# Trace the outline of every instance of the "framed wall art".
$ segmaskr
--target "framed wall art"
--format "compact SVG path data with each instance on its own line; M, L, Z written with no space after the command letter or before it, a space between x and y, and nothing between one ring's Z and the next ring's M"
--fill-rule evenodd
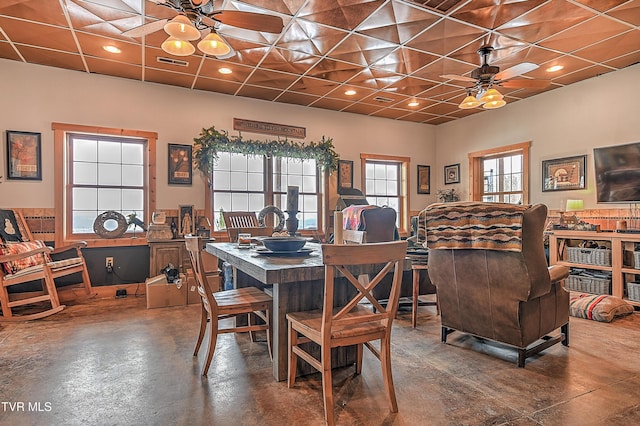
M353 161L349 160L339 160L338 165L338 189L349 189L353 188Z
M41 138L41 133L6 130L7 148L7 178L19 180L42 180Z
M445 184L452 184L460 182L460 163L456 164L450 165L444 167L444 178Z
M168 144L168 184L191 185L192 183L192 146L188 145Z
M586 188L585 176L586 172L586 155L575 156L542 161L542 188L543 192L582 189Z
M430 194L430 166L422 165L417 165L417 194Z
M194 234L194 205L179 205L179 215L178 234L182 237L190 234Z

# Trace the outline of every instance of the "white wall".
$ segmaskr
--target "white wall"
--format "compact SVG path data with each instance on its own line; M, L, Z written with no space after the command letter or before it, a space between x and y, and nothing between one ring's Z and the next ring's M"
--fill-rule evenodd
M50 208L54 206L53 167L53 134L50 123L56 122L158 132L159 136L157 154L157 208L174 208L179 204L194 204L198 209L204 206L204 187L198 172L194 172L194 184L190 187L167 185L167 143L191 144L203 127L215 126L232 133L233 117L307 127L307 141L318 141L324 136L333 138L334 145L341 158L354 161L354 186L360 188L360 152L411 157L411 209L418 210L435 200L435 195L417 195L415 187L416 177L416 164L435 165L435 126L412 123L244 98L47 67L0 59L0 131L11 130L38 132L42 134L43 182L0 179L0 198L5 207L13 206ZM270 136L243 133L244 138L266 139ZM6 164L6 147L0 152L0 162ZM4 165L0 174L4 176L7 170Z
M559 209L566 198L583 198L586 208L611 208L617 205L596 203L593 147L616 145L640 141L640 82L640 64L633 66L515 102L497 110L488 111L436 127L436 147L437 168L431 173L436 179L431 188L444 188L442 166L461 162L461 184L446 187L455 187L468 197L468 164L467 153L528 141L532 141L530 163L530 203L546 203L550 209ZM570 191L542 192L542 160L587 154L587 189Z

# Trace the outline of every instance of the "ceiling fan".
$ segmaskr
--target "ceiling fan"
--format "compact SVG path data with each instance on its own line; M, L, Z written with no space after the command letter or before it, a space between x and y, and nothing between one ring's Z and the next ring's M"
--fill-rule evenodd
M220 58L225 58L231 56L235 53L229 44L217 33L216 26L222 24L255 31L278 33L285 27L281 18L277 16L244 11L226 10L214 10L214 0L148 0L154 3L174 10L179 13L172 19L163 19L142 25L123 32L122 35L130 37L139 37L163 29L169 34L169 38L162 43L162 49L168 53L180 56L187 56L193 53L195 49L190 41L202 38L197 47L205 53Z
M498 108L506 104L502 96L493 86L498 86L508 88L522 88L541 89L546 87L552 82L548 80L518 79L512 80L513 78L534 70L540 66L532 63L526 62L515 65L501 72L498 66L489 65L489 56L495 49L490 46L482 46L477 52L480 56L481 62L481 66L473 70L470 77L449 74L440 76L443 78L467 82L474 83L471 87L467 88L468 97L458 106L462 109L473 108L482 104L485 109ZM475 90L477 97L472 95Z

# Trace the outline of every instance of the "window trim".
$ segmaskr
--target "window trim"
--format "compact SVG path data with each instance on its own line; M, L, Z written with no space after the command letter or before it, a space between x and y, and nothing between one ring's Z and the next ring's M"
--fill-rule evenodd
M482 161L485 159L499 157L511 154L516 154L521 153L523 157L522 199L524 204L529 204L529 158L531 142L530 141L489 149L468 153L469 169L469 199L472 201L482 201L484 178L482 171Z
M86 238L87 234L81 236L67 235L66 226L69 222L71 213L67 208L66 203L69 196L69 186L67 180L66 158L67 154L67 149L66 145L67 133L80 133L109 136L138 138L147 140L147 180L144 187L145 193L145 217L141 219L146 223L150 223L151 213L156 210L156 146L158 134L154 132L60 123L53 122L51 127L54 132L54 185L55 191L54 204L55 214L58 219L55 223L55 236L54 240L55 246L61 246L79 240L85 240L90 247L113 246L123 246L146 245L146 238L127 238L105 239L97 237Z
M409 171L410 163L410 157L384 155L378 154L374 154L360 153L361 163L361 184L363 188L362 192L365 193L364 188L366 181L366 165L367 161L375 161L399 163L400 167L400 189L398 197L399 199L400 212L398 212L399 220L399 227L398 231L401 236L407 236L409 227L410 199L410 175Z

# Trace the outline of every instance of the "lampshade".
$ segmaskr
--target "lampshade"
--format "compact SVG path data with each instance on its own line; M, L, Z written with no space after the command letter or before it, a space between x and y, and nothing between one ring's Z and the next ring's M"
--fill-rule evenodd
M500 92L493 88L490 88L483 94L479 100L480 102L485 103L486 103L503 99L503 95Z
M224 55L230 52L231 50L230 46L215 32L211 32L197 44L198 49L204 53L208 55L215 56L219 56Z
M581 199L568 199L566 203L566 210L567 212L572 211L583 211L584 209L584 201Z
M178 15L165 24L164 29L166 33L172 36L181 40L195 40L200 38L200 33L197 29L186 16L182 15Z
M462 101L462 102L459 106L460 109L469 109L474 108L480 105L481 103L476 97L470 94Z
M170 54L177 56L189 56L195 52L195 47L188 41L181 40L175 37L170 36L163 42L161 46L162 50Z
M487 102L484 103L483 106L484 109L494 109L499 108L505 105L506 105L506 101L505 101L501 99L497 99L499 100L494 100Z

